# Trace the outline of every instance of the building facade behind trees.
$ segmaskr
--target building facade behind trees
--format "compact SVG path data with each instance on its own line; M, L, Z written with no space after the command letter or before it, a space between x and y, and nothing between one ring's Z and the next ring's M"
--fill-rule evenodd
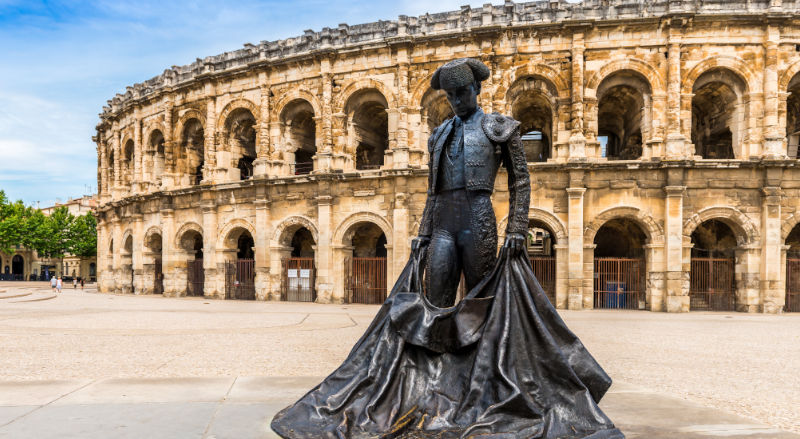
M354 26L343 25L276 42L266 42L171 69L112 98L97 125L99 207L99 281L101 290L266 300L379 303L402 269L417 231L425 199L429 132L452 114L444 95L429 88L430 77L440 64L463 56L478 57L493 70L480 95L481 107L519 119L532 178L529 248L535 272L559 309L622 308L677 312L709 309L772 313L797 310L800 300L800 172L798 158L800 131L800 2L785 0L688 1L587 0L580 4L552 1L496 5ZM502 174L494 200L499 219L507 214L508 194Z

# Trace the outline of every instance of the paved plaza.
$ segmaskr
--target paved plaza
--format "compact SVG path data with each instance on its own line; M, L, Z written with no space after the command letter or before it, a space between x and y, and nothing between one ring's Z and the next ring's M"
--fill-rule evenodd
M341 363L377 310L376 306L204 300L200 298L169 299L156 296L100 295L91 288L82 291L69 288L56 297L44 283L0 283L0 438L39 437L197 437L218 438L273 437L266 428L272 413L291 402ZM748 437L753 438L800 438L800 415L800 348L800 315L769 315L726 313L665 314L660 312L559 311L616 382L601 406L629 437L660 438Z

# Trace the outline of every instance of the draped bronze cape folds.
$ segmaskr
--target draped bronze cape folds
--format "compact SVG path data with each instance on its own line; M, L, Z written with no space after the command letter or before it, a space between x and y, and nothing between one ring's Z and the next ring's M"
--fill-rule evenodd
M579 340L566 326L545 295L524 255L509 257L503 249L494 270L461 301L467 304L443 310L431 310L424 301L415 301L409 292L419 294L422 256L413 255L373 321L339 368L293 405L279 412L272 421L272 429L282 437L291 439L346 438L569 438L616 439L625 437L596 405L611 385L611 380Z

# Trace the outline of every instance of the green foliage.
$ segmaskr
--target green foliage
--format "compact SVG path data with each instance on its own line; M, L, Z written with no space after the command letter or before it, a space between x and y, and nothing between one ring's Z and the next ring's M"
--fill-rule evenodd
M69 212L66 205L55 209L49 217L37 209L25 206L22 201L10 202L4 191L0 190L0 250L8 254L13 253L16 246L22 246L36 251L41 257L58 258L63 258L65 254L70 253L80 257L91 257L96 255L97 236L96 227L96 220L92 213L76 217Z

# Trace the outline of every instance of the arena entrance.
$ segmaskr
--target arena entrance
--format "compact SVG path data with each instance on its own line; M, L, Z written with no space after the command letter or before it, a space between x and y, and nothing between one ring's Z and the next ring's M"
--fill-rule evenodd
M381 304L385 301L387 293L387 261L386 236L378 226L372 223L362 222L353 226L352 243L353 255L345 261L346 273L346 295L345 299L347 303L376 304Z
M251 234L245 228L236 228L230 233L226 243L236 243L236 256L235 260L227 260L225 263L225 298L239 300L255 300L255 270L254 247L254 240Z
M185 233L181 242L187 256L187 283L186 296L197 296L202 297L204 294L204 282L203 253L203 237L198 231L190 230Z
M718 220L708 220L697 227L690 237L694 246L691 251L690 284L690 311L735 311L735 251L737 243L734 233L728 225Z
M314 261L314 250L315 244L312 233L306 227L301 227L292 235L291 244L291 251L290 256L282 259L281 300L287 301L312 302L316 300L315 284L316 272Z
M605 223L598 231L594 240L595 247L594 254L594 290L593 298L594 308L603 309L621 309L642 310L646 309L646 270L645 247L647 237L640 227L635 222L628 218L616 218Z
M20 255L15 255L12 257L11 268L11 274L12 280L24 280L24 258Z
M145 269L148 273L148 281L152 283L151 290L152 294L162 294L164 290L163 285L162 249L162 237L159 233L155 233L146 238L145 244L147 248L148 252L145 256L153 263L145 266Z
M800 312L800 224L794 227L787 238L785 243L789 247L786 254L786 293L784 309L785 312Z
M556 259L554 246L555 244L555 235L547 226L540 222L535 220L530 220L529 223L527 241L527 248L531 266L536 277L546 294L551 303L556 307Z

